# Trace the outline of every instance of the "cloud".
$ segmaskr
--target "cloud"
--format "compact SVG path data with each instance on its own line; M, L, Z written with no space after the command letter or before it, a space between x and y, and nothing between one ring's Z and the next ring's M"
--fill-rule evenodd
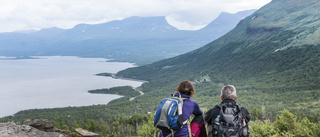
M253 9L257 9L271 1L272 0L129 0L56 0L0 0L0 32L5 32L28 29L36 29L52 27L67 28L71 28L76 25L82 23L94 24L98 23L102 23L114 20L118 20L132 16L141 16L145 17L150 16L165 16L170 24L180 29L197 29L206 25L216 18L222 11L233 13L244 10Z

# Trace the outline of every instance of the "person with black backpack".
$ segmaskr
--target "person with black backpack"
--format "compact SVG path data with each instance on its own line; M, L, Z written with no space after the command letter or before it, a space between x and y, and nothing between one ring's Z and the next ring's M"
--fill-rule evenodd
M249 111L244 107L237 104L235 100L237 99L236 90L234 86L232 85L226 85L228 86L224 86L221 90L221 94L220 99L221 97L222 102L209 110L208 111L205 115L204 118L207 124L208 137L245 137L250 136L248 125L248 123L251 119L251 115Z
M200 117L202 118L203 113L200 109L198 103L195 101L190 99L190 97L194 95L195 91L193 85L190 81L186 80L183 80L176 89L175 93L171 94L172 97L163 99L158 107L157 111L155 114L154 119L154 123L155 129L154 136L156 136L156 132L158 128L160 132L158 136L159 137L186 137L193 136L191 132L189 119L192 114L196 117Z

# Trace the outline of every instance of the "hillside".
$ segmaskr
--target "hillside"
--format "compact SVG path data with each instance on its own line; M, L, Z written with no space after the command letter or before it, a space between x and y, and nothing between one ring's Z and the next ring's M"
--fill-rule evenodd
M152 17L137 17L137 16L126 18L122 20L116 20L100 24L80 24L70 29L48 28L35 32L31 31L30 33L22 32L0 33L0 56L46 56L55 55L70 56L91 57L95 57L113 59L116 61L123 61L136 63L140 65L149 63L163 59L172 57L191 51L200 47L225 34L236 26L237 23L243 18L253 13L256 10L248 10L233 14L227 13L223 13L204 28L200 30L189 31L179 30L169 24L164 16Z
M165 86L171 86L172 90L182 79L188 79L194 81L200 81L204 78L210 78L212 82L195 84L198 91L196 100L200 101L202 107L208 108L210 104L203 100L212 100L210 96L214 96L217 100L218 92L213 92L222 88L217 84L233 84L238 87L239 95L239 102L250 108L255 107L260 108L265 105L267 112L276 112L284 108L290 108L296 110L304 110L316 113L320 112L319 92L320 88L320 41L315 37L319 36L320 29L319 14L320 1L312 0L308 1L296 0L289 1L285 0L274 0L251 15L240 21L234 29L220 38L196 50L173 58L167 59L147 65L129 69L119 72L117 75L125 77L148 80L142 87L145 92L153 93ZM165 89L162 95L169 94Z

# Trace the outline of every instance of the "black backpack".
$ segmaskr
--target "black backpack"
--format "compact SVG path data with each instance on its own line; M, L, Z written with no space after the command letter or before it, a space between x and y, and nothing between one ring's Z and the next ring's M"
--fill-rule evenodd
M213 119L212 135L218 137L246 137L249 135L248 130L248 126L244 118L243 118L241 110L242 110L242 106L238 105L239 104L234 105L231 103L222 103L217 105L220 109L219 115L218 115L216 119Z

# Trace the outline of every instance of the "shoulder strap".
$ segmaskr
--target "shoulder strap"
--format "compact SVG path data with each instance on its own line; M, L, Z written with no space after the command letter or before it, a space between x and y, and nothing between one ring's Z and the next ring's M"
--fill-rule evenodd
M243 119L243 115L242 112L243 114L242 109L243 107L240 105L236 103L236 105L238 109L238 115L241 121Z
M219 107L221 110L222 107L222 103L221 103L215 106Z
M188 119L187 123L189 135L189 137L192 137L190 124L189 119Z
M220 112L222 107L222 103L218 104L214 107L218 107L219 108L219 112L218 115L220 115ZM212 126L213 126L215 118L212 117L211 121L212 119L211 123L212 121Z
M152 137L156 137L157 127L155 127L154 134L154 136Z
M219 108L219 114L220 116L222 112L223 115L223 106L227 106L225 104L221 103L216 106Z
M190 98L182 98L183 100L184 101Z

